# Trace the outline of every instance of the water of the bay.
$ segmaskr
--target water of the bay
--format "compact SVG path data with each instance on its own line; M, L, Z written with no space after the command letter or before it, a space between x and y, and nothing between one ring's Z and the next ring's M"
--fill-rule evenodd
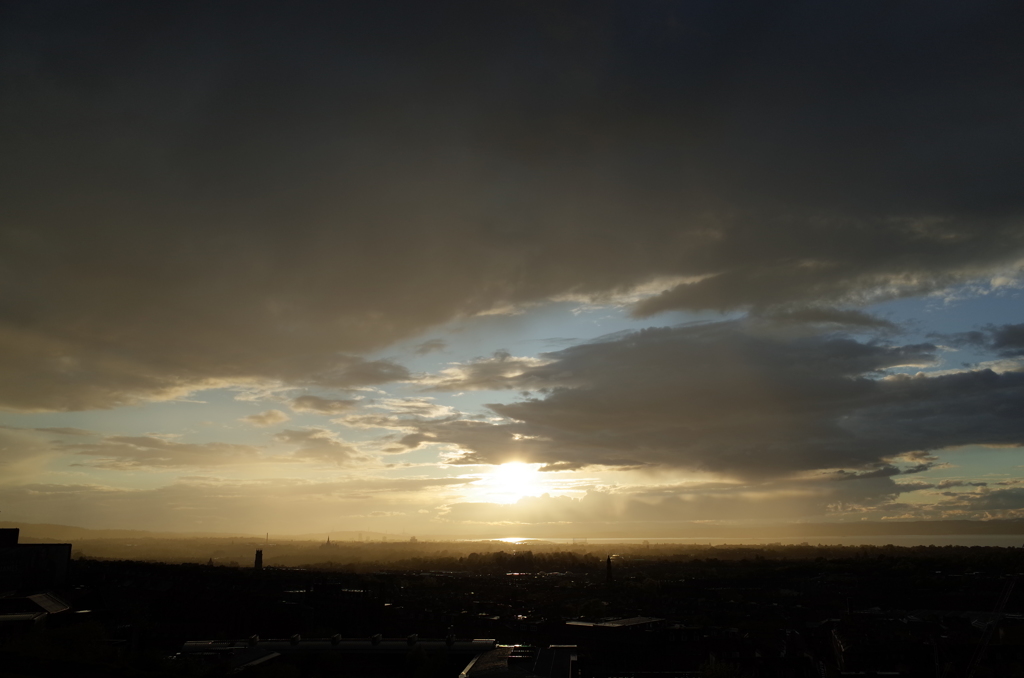
M520 537L506 537L492 540L513 544L546 543L586 545L611 544L641 544L646 542L652 545L697 545L728 546L751 545L830 545L855 546L864 545L925 546L934 545L1024 547L1024 535L883 535L879 536L850 536L838 537L832 536L784 538L772 537L759 538L749 537L734 537L667 538L661 537L568 539L564 538L543 539ZM465 540L470 541L487 541L483 540Z

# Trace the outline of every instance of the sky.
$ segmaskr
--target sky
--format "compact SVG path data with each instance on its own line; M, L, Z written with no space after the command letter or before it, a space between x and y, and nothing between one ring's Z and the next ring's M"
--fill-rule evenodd
M407 535L674 535L693 525L1024 518L1024 8L1015 2L569 2L134 2L53 0L0 6L0 494L0 520L103 528L293 534L353 529Z

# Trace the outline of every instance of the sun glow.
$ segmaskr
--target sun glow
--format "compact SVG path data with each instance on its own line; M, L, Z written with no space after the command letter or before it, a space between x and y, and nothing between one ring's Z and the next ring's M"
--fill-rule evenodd
M500 503L513 503L525 496L537 496L547 491L541 475L538 470L543 464L530 464L519 462L509 462L492 468L489 472L483 475L475 484L489 502Z

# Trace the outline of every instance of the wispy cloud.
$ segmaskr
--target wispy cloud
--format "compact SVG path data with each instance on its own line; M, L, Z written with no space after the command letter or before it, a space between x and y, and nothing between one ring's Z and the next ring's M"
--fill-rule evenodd
M243 417L239 420L260 427L266 427L285 422L290 420L290 416L280 410L272 409L260 413Z

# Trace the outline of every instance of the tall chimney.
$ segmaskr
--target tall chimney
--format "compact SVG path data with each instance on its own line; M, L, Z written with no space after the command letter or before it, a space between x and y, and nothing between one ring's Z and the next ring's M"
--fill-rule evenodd
M263 552L261 549L257 549L255 553L255 558L254 569L257 571L262 571L263 567Z

